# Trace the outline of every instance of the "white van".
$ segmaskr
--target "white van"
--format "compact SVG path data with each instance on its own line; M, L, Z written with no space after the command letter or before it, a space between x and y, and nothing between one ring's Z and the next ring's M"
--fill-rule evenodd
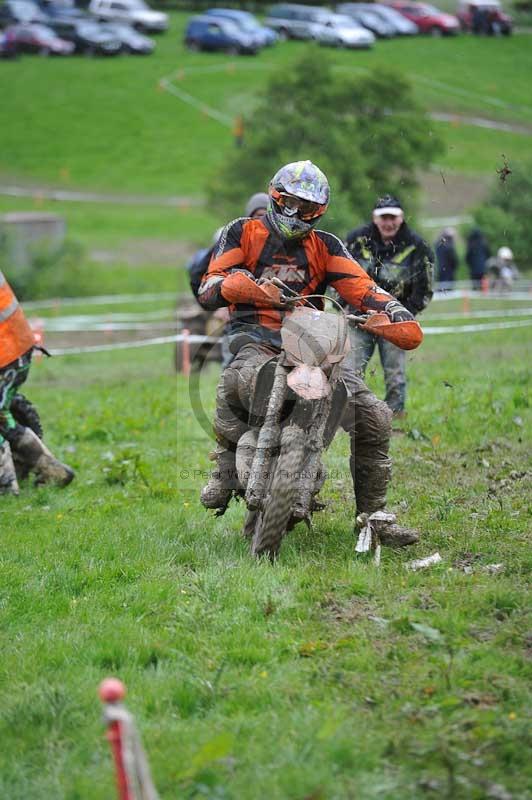
M90 0L89 11L101 21L117 21L126 22L138 29L151 32L160 32L168 29L168 15L162 12L152 10L143 0Z

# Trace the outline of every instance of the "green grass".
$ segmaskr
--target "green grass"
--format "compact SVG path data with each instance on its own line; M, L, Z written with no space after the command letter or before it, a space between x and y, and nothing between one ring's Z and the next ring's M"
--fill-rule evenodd
M531 151L531 139L520 134L505 132L502 136L500 131L472 127L464 124L450 125L434 122L433 127L445 136L447 147L444 159L438 159L442 172L460 173L472 176L481 173L491 175L494 184L497 178L497 170L503 169L505 156L510 163L528 159Z
M530 672L526 584L529 562L526 469L529 450L527 368L530 339L528 329L462 337L430 336L409 360L410 392L407 434L393 437L394 479L390 499L405 523L417 524L424 534L418 546L396 553L386 550L380 570L354 557L352 500L345 435L338 436L327 458L332 475L323 492L329 511L316 515L312 532L300 526L285 540L278 565L254 564L239 533L243 514L241 503L215 520L197 502L211 443L191 407L186 382L173 374L171 346L46 360L34 365L26 390L42 411L48 443L78 471L76 481L66 490L23 488L20 498L4 498L0 511L1 604L0 795L11 800L109 800L114 791L110 756L103 734L96 688L104 676L117 673L129 686L128 702L141 728L161 797L297 800L308 798L407 800L434 796L473 800L494 796L493 783L524 800L531 780L526 744ZM406 571L406 561L440 550L443 564L420 574ZM210 419L218 370L213 369L201 380L206 416ZM503 562L504 572L492 576L484 567ZM381 392L380 369L369 381ZM472 574L464 573L459 559L472 562ZM451 306L439 303L433 314Z
M115 794L110 755L103 734L96 688L103 676L117 673L129 686L128 702L140 725L162 798L406 800L435 796L471 800L502 796L499 783L517 800L525 800L531 777L526 753L531 661L526 576L530 565L527 469L529 462L528 328L469 336L427 336L422 349L409 357L410 395L406 434L393 438L394 477L389 500L404 521L423 530L421 543L407 552L385 552L381 570L354 558L352 497L345 436L338 437L326 458L332 475L323 493L329 505L310 533L300 526L287 538L276 567L254 563L239 533L243 514L241 503L216 520L200 507L197 494L211 466L209 428L218 373L214 368L201 379L202 412L192 410L187 383L174 375L172 346L42 360L34 364L26 390L42 412L47 443L77 470L77 480L65 491L24 486L20 498L3 497L0 509L0 649L0 796L9 800L107 800ZM14 179L119 192L202 195L205 181L232 145L230 131L156 89L159 79L185 65L222 65L222 72L188 73L180 86L230 116L251 107L274 62L288 67L306 45L292 42L231 67L223 56L185 54L180 37L186 15L174 14L172 31L157 40L157 54L150 59L25 59L2 66L2 109L10 124L0 126L0 174ZM187 285L183 265L191 243L203 244L220 222L202 208L174 209L0 199L0 210L54 210L66 217L69 233L86 247L85 275L98 293L175 291ZM379 43L371 53L333 53L339 68L362 70L380 62L407 71L426 107L530 123L528 36L505 40L458 39ZM511 160L521 154L529 138L437 123L450 145L441 169L493 174L503 152ZM404 563L439 550L444 564L424 573L408 573ZM95 312L84 304L39 310L41 316ZM173 307L173 301L120 305L120 312ZM174 266L159 254L172 242L182 243ZM151 243L154 249L134 264L125 257ZM368 382L382 396L380 369L371 370ZM91 251L112 250L108 264L91 260ZM432 314L461 306L456 302L433 304ZM493 576L485 567L503 562L505 571ZM459 565L471 562L472 575Z
M5 176L69 186L152 193L202 195L205 183L222 162L227 149L233 147L231 130L158 88L160 79L183 68L220 66L220 71L188 72L177 84L191 95L231 117L250 110L273 67L287 68L308 44L296 42L285 43L254 58L240 58L234 64L221 54L189 55L182 46L182 32L188 14L175 13L169 33L157 39L157 51L151 58L90 59L79 57L66 60L25 57L17 63L4 65L3 112L9 123L0 128L0 172ZM375 65L387 65L406 73L413 80L417 96L428 109L454 111L532 123L532 108L529 97L530 52L528 35L517 35L508 39L490 40L465 36L435 41L421 36L411 41L378 42L373 52L332 52L332 57L340 68L359 72ZM493 135L469 128L464 153L449 153L443 166L462 168L466 161L469 173L488 171L502 150L511 158L521 154L529 139L498 132ZM451 127L445 126L452 147L460 149L460 143ZM476 148L469 143L479 134Z
M60 202L38 198L13 198L0 196L0 214L12 211L49 211L63 216L67 223L67 233L72 233L85 247L112 248L126 244L131 245L134 239L157 239L165 241L178 241L202 243L207 232L214 229L221 223L203 208L179 208L145 205L135 206L105 203ZM152 261L156 261L156 252Z
M182 209L151 206L114 205L106 203L67 203L40 199L0 197L0 214L15 211L39 211L57 213L66 220L67 238L82 244L82 268L69 295L183 291L188 287L188 280L183 268L195 249L210 241L213 231L222 223L205 209L191 207ZM13 276L17 270L13 266L9 273ZM170 255L175 251L175 259Z

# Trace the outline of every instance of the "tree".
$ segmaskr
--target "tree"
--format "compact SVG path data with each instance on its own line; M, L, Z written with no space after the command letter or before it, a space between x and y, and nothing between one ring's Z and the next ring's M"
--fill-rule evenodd
M243 198L264 188L270 178L282 164L303 159L311 159L325 172L331 182L332 204L324 226L341 235L367 217L377 196L386 193L397 194L412 212L414 208L417 185L416 171L429 165L434 157L443 151L442 143L425 114L415 101L409 83L395 70L377 69L356 77L336 71L329 56L317 47L307 49L304 56L292 66L274 75L255 110L245 121L246 135L244 145L230 155L224 166L208 187L212 207L226 218L240 214Z
M520 269L527 269L531 263L532 243L532 229L530 222L532 215L532 162L510 163L511 173L501 174L492 190L486 203L478 208L474 214L475 223L485 233L493 252L502 246L506 246L512 249L517 264Z

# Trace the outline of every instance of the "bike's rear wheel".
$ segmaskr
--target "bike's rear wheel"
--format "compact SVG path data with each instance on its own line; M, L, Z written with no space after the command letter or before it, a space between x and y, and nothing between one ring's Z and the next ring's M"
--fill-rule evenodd
M281 440L281 449L269 488L264 499L264 511L257 513L251 549L254 556L268 555L272 561L277 555L291 517L297 494L300 474L303 465L304 455L304 432L298 427L292 424L283 430Z

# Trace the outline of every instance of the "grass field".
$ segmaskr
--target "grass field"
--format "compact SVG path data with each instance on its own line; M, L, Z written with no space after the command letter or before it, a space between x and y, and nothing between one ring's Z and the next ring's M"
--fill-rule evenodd
M188 14L174 13L170 33L157 38L157 52L150 58L89 59L78 57L66 60L25 57L14 63L1 63L2 112L8 123L0 126L0 182L38 186L42 184L74 189L97 189L116 194L131 192L153 196L176 195L202 202L206 182L233 146L230 121L235 115L249 113L274 68L288 68L309 44L289 41L254 58L229 59L221 54L188 54L182 46L182 33ZM194 249L207 243L215 229L223 222L201 205L170 208L150 203L134 206L117 203L70 203L44 200L37 190L33 198L0 198L0 213L16 210L55 211L66 218L69 237L83 244L83 292L92 293L168 290L184 287L182 267ZM509 39L491 40L467 37L437 40L421 37L411 41L378 42L373 52L330 52L339 70L361 74L373 65L387 65L410 76L417 98L428 110L486 117L532 127L532 107L529 96L528 76L532 65L528 36L519 34ZM465 197L479 197L478 179L494 178L506 155L510 163L529 152L529 135L475 127L463 120L452 123L430 122L427 129L441 132L448 148L435 167L437 175L460 175ZM159 88L161 77L174 75L174 85L226 116L229 128ZM438 216L439 194L421 199L425 216ZM453 206L452 196L462 197L460 189L440 189L446 215ZM435 230L423 231L431 239ZM324 52L316 46L317 59ZM458 213L465 212L461 199Z
M291 41L254 57L232 60L220 54L189 54L183 49L182 34L187 14L173 14L171 32L157 39L157 52L150 58L89 59L80 57L64 60L25 58L16 63L2 64L2 111L9 123L0 128L0 175L67 186L201 196L206 181L223 160L225 151L232 146L231 117L250 111L273 68L288 68L302 50L312 45ZM361 73L374 65L386 65L410 76L417 96L427 109L482 115L504 120L532 124L532 106L529 95L529 78L532 61L528 35L517 35L508 39L490 40L465 36L435 41L427 37L378 43L372 52L333 52L331 56L340 69ZM486 171L494 174L502 151L512 158L521 157L529 145L529 137L498 131L467 129L467 141L462 151L463 125L459 132L447 124L442 128L450 146L441 166L473 174ZM229 117L228 128L160 89L161 78L185 70L175 81L179 88ZM322 57L323 49L316 47L316 58ZM473 134L479 140L471 147Z
M238 504L217 520L203 510L197 496L209 470L210 428L218 369L203 373L192 402L189 383L174 373L172 345L55 358L35 363L25 391L40 409L49 446L76 469L77 479L64 491L23 486L20 498L3 497L0 506L0 797L13 800L111 800L115 784L95 691L102 677L118 674L129 687L128 703L139 723L162 800L423 800L528 800L532 777L529 757L531 652L528 582L530 563L530 327L465 335L428 335L421 349L409 358L410 393L405 433L393 437L394 478L389 500L403 522L423 531L420 543L407 551L385 551L381 569L354 557L352 492L346 436L339 436L326 457L331 476L322 493L328 505L309 532L301 525L287 538L276 566L254 563L240 534L243 510ZM251 109L275 62L287 70L306 44L287 43L252 60L187 54L181 43L186 14L172 14L172 31L157 40L157 53L148 59L24 59L1 65L0 181L158 195L203 196L205 182L233 146L231 130L157 88L161 77L173 74L177 86L230 118ZM175 207L45 202L37 193L29 199L0 198L0 211L50 209L66 217L69 236L85 246L84 281L92 293L173 292L187 285L183 265L194 246L207 243L220 221L201 206ZM369 53L332 53L339 69L361 71L379 63L406 72L426 109L481 116L532 127L530 36L518 35L507 40L455 39L381 42ZM493 177L504 153L511 162L529 149L529 136L473 127L463 123L429 123L443 132L448 148L437 169ZM174 310L174 299L101 306L98 313ZM96 313L94 305L27 307L30 317ZM409 572L406 562L439 551L443 563L425 572ZM443 312L460 311L459 301L433 303L427 321ZM472 311L532 304L475 300ZM382 397L380 369L368 372L370 386ZM462 316L443 325L474 321Z
M407 433L393 438L394 478L390 501L403 520L423 530L422 542L407 551L386 551L381 569L354 558L352 493L344 434L337 439L327 458L332 475L324 490L329 511L316 516L312 533L300 526L286 539L278 565L254 564L239 533L243 511L238 505L216 521L197 503L211 443L191 407L186 382L173 374L171 347L59 358L35 364L26 390L41 409L50 445L77 470L77 480L65 491L24 487L20 498L4 498L1 506L2 623L0 796L14 800L109 800L113 795L113 777L96 694L97 683L107 674L118 674L129 686L129 705L138 718L162 798L309 799L511 798L526 800L531 778L527 748L530 654L526 586L529 564L529 409L527 357L530 341L525 329L468 336L430 336L409 361L411 384ZM409 573L405 562L439 550L443 563L427 572ZM212 369L201 380L205 415L210 418L218 370ZM430 313L448 311L452 305L439 302ZM382 388L378 374L368 377L378 393ZM503 564L502 572L490 574L489 564Z

